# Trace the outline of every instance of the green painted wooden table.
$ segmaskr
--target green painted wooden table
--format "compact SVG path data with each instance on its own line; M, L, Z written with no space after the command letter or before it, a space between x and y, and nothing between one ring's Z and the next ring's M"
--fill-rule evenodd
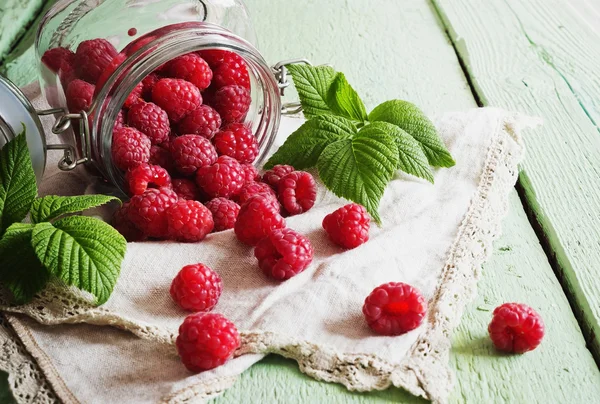
M543 117L546 125L525 140L528 150L518 185L510 198L511 211L504 223L504 236L497 242L494 255L484 267L478 296L467 310L454 336L451 360L457 383L450 401L460 403L518 402L600 402L600 344L595 336L600 330L600 277L596 276L600 255L600 196L597 185L600 178L600 4L583 0L362 0L246 0L258 32L259 47L269 61L304 56L317 63L330 63L343 70L365 100L368 108L393 97L411 100L431 114L486 105L497 106ZM419 400L397 389L363 394L349 392L340 386L318 382L301 374L294 362L270 355L241 376L236 385L214 401L220 403L336 403L415 402ZM36 79L36 67L32 45L37 21L52 0L0 0L0 71L21 86ZM538 310L545 319L548 334L539 349L520 357L496 354L485 332L493 307L505 301L525 302ZM0 386L0 402L10 401L4 377Z

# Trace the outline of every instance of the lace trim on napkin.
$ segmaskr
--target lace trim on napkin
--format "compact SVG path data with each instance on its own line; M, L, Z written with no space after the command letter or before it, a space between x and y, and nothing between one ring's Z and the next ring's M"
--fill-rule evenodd
M431 308L427 328L400 365L393 365L374 355L362 354L341 354L330 348L319 346L306 341L298 341L288 336L262 332L242 333L243 343L237 354L256 353L275 353L297 361L301 371L319 380L339 383L354 391L384 390L392 385L405 389L413 394L438 402L444 402L452 388L453 376L447 365L449 357L451 331L458 325L464 308L474 295L481 266L492 251L492 243L499 234L502 221L508 210L508 193L515 183L518 175L517 167L523 152L523 144L518 132L523 127L535 126L536 122L510 115L498 123L503 127L495 130L477 192L472 201L449 253ZM82 298L57 294L58 288L49 287L31 303L25 306L13 307L1 306L4 311L25 314L44 324L83 323L114 326L131 332L141 338L173 344L176 330L167 330L126 319L100 307L92 307ZM5 348L0 355L0 368L11 373L10 386L20 403L35 402L40 396L45 398L40 402L52 402L54 397L43 374L19 344L4 323L0 323L0 340ZM234 383L234 376L191 386L164 398L163 402L182 403L218 395Z

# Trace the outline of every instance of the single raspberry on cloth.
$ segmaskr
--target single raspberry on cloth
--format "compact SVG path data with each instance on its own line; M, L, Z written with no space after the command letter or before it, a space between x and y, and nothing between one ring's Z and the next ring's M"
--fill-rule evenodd
M352 203L338 209L324 218L322 225L331 240L338 245L347 249L353 249L366 242L369 238L370 219L366 210L363 206Z
M153 145L157 145L162 143L168 139L171 130L167 112L155 104L150 102L138 102L130 108L127 117L129 126L136 128L150 138Z
M275 165L272 169L268 170L263 174L262 178L263 182L268 184L276 191L278 191L278 185L281 178L290 173L296 170L294 167L289 165Z
M166 210L168 229L168 236L172 239L184 242L197 242L202 240L214 229L214 224L211 211L204 206L201 202L197 201L181 199Z
M125 202L114 214L111 223L114 228L129 242L144 241L147 237L133 224L129 218L129 203Z
M243 175L244 177L245 183L252 182L258 182L262 179L258 171L254 165L250 164L242 164Z
M171 144L171 154L176 168L181 174L188 175L193 175L199 168L210 166L216 162L218 157L217 153L209 140L201 136L195 135L185 135L174 138Z
M306 269L312 261L314 252L311 242L307 237L293 230L286 228L273 230L268 236L259 241L254 250L254 254L258 261L260 267L266 275L278 280L286 280L298 274Z
M219 197L212 200L206 203L206 207L212 212L214 224L214 232L218 232L234 228L235 223L241 207L233 201L225 198Z
M365 300L363 307L363 313L370 328L378 334L391 336L403 334L416 328L420 325L426 313L427 307L427 303L424 298L418 290L410 285L400 282L392 282L377 286Z
M234 228L235 234L240 241L251 246L256 246L260 241L274 230L284 228L285 226L285 221L271 199L261 195L257 195L248 200L241 208L236 222Z
M234 158L242 164L250 164L255 160L259 152L258 142L251 129L246 125L239 123L234 123L228 125L220 130L215 136L213 141L216 149L219 155L225 155Z
M272 199L278 207L279 202L277 201L277 197L274 191L266 184L258 182L247 182L241 189L235 198L238 203L242 205L254 196L259 195Z
M129 170L126 174L125 178L128 184L130 195L142 195L149 187L156 188L164 187L171 188L171 177L165 169L159 166L143 163Z
M87 40L80 43L75 53L74 62L75 69L78 77L92 84L96 84L100 76L109 65L118 52L111 43L104 39L99 38L97 39Z
M180 199L191 200L201 200L202 196L200 191L196 184L192 181L188 179L172 179L172 185L173 189L177 194Z
M223 283L219 274L206 265L200 263L198 264L184 266L173 280L170 289L170 294L172 298L182 309L192 311L209 311L216 305L223 289Z
M182 79L190 82L196 86L200 90L206 89L211 83L214 74L208 64L199 56L195 53L190 53L178 57L168 62L165 68L165 74L170 77Z
M112 149L112 155L115 165L120 169L125 171L138 165L149 161L150 155L151 142L148 137L136 129L128 127L123 127L113 132Z
M220 156L214 164L210 166L205 166L199 169L196 174L196 184L211 198L223 197L228 198L236 194L241 188L244 182L243 174L241 165L235 159L225 156Z
M166 111L171 121L178 122L189 113L199 107L202 103L202 97L199 90L196 86L189 82L181 79L163 78L156 83L152 91L152 101Z
M544 336L545 330L544 324L540 315L530 307L524 304L514 303L505 303L495 309L493 313L493 317L488 327L488 331L491 339L494 345L498 350L511 353L523 353L535 349L541 342Z
M193 372L199 372L212 369L224 364L228 360L232 357L235 351L240 345L240 336L234 324L223 316L215 313L196 313L187 317L179 329L179 334L176 340L176 345L178 353L183 363L187 369Z
M68 108L71 113L76 113L89 110L91 105L95 89L94 85L88 83L82 80L76 79L71 81L67 88L66 93L67 104Z
M182 135L193 134L202 136L209 140L213 138L220 128L222 123L219 114L212 108L206 105L202 105L187 115L179 124L178 129L178 133Z
M316 200L317 192L317 186L313 177L310 173L302 171L295 171L284 176L278 183L278 196L281 204L285 211L290 215L296 215L307 211L313 207Z
M152 188L148 190L141 195L136 195L131 198L128 212L130 221L148 237L159 238L165 238L168 234L167 232L168 228L166 210L176 203L178 200L177 194L171 189L164 187L159 189Z
M74 60L75 54L70 50L66 48L62 47L58 47L46 50L41 59L42 62L47 68L56 73L58 73L61 68L62 63L66 61L68 64L72 65Z
M233 85L229 86L223 87L216 91L212 99L212 106L216 109L224 123L231 123L243 121L247 114L250 107L251 101L250 91L242 86Z

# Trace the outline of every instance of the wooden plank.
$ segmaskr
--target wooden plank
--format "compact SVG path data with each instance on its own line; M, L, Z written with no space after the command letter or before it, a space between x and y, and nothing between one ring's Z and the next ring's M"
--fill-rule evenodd
M34 19L45 0L2 0L0 3L0 30L0 63L16 42L25 32L29 23Z
M600 331L600 279L596 270L600 261L600 194L597 188L600 172L600 81L598 74L600 47L598 5L579 0L572 3L559 0L493 0L477 2L466 0L433 0L450 31L451 37L467 67L477 93L485 104L504 107L543 117L546 123L538 135L526 138L528 157L522 166L520 181L529 207L540 224L552 255L582 321L584 332L594 352L600 357L600 343L595 337Z

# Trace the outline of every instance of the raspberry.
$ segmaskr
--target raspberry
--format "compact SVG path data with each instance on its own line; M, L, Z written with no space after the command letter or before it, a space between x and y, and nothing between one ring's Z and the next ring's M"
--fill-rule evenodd
M166 212L168 227L168 233L170 237L178 241L191 242L195 242L203 240L214 228L214 224L211 212L201 203L197 201L183 199L171 206Z
M63 62L67 61L66 62L71 65L73 64L75 54L70 50L61 46L56 48L48 49L44 54L41 59L42 63L50 70L56 73L58 73L61 68Z
M253 246L257 245L261 239L267 236L271 231L285 227L285 221L270 199L260 195L253 197L242 206L238 215L234 228L237 238L244 243Z
M154 73L151 73L145 77L142 81L143 87L142 96L146 101L150 101L152 96L152 91L155 85L161 78L158 74Z
M194 110L202 104L202 97L198 88L191 83L187 81L180 79L165 78L159 80L154 86L152 93L152 101L166 111L169 117L173 122L177 122L190 112Z
M488 327L488 331L494 345L498 350L513 353L523 353L535 349L541 342L544 336L545 330L544 324L540 315L530 307L524 304L514 303L505 303L495 309L493 313L493 317Z
M170 126L168 116L166 112L155 104L153 103L139 102L131 107L128 113L128 124L145 134L149 137L153 145L161 143L168 139L170 132Z
M194 182L188 179L174 179L172 182L173 189L176 193L180 199L191 200L200 200L201 198L200 190Z
M266 275L278 280L286 280L298 274L306 269L313 259L313 248L309 239L305 236L287 228L273 230L268 236L259 241L255 248L254 253L259 262L259 266Z
M162 238L166 237L168 228L166 210L176 203L178 200L177 194L171 189L163 187L158 189L153 188L149 189L141 195L136 195L131 198L129 212L129 220L147 236L157 238Z
M166 73L169 77L183 79L192 83L200 90L206 89L211 83L213 77L213 73L208 64L201 57L194 53L183 55L169 61L165 69Z
M165 142L159 146L157 145L151 146L150 153L149 164L157 165L162 167L169 172L175 172L175 167L172 160L171 154L169 149L165 147Z
M143 85L142 81L136 85L136 86L128 96L125 101L123 105L123 107L128 108L130 108L142 100Z
M277 201L277 197L275 193L267 184L256 182L249 182L244 185L236 196L236 199L239 204L242 205L254 196L259 195L263 196L273 201L276 207L279 208L279 202Z
M313 207L317 196L317 185L312 175L303 171L295 171L282 178L278 184L278 192L279 200L286 212L293 216L307 211Z
M176 340L176 345L178 353L183 363L187 369L193 372L199 372L212 369L224 364L228 360L232 357L235 351L240 345L240 339L239 334L234 324L223 316L219 314L211 313L195 313L187 317L179 328L179 334Z
M218 232L233 228L240 210L240 206L232 200L221 198L216 198L206 203L206 206L212 213L215 226L213 231Z
M182 309L192 311L209 311L216 305L223 289L223 283L221 277L214 271L206 265L200 263L198 264L184 266L173 280L170 289L170 294L172 298Z
M200 168L214 164L218 156L212 144L204 137L196 135L183 135L185 136L176 137L171 144L171 153L173 157L176 168L179 172L185 175L189 175L193 174Z
M112 155L115 165L120 169L125 171L138 165L149 161L151 144L150 139L144 134L133 128L123 127L113 132Z
M220 115L223 122L225 123L240 122L244 120L251 104L251 99L249 90L241 86L231 85L222 88L216 91L212 100L213 106Z
M243 124L239 123L234 123L228 125L216 134L214 140L214 144L217 151L220 155L225 155L236 159L242 164L250 164L255 160L259 152L257 139L253 134L251 129Z
M98 38L99 39L87 40L80 43L75 53L74 64L77 75L82 79L90 83L95 84L103 72L109 65L113 59L118 53L114 46L104 39Z
M237 58L243 60L240 56L233 52L224 50L214 49L207 50L203 50L198 52L201 57L209 64L212 69L216 68L222 64L222 63L235 60Z
M196 183L210 198L223 197L229 198L240 190L244 182L241 165L236 160L226 156L220 156L214 164L210 166L206 166L199 169L196 174Z
M245 179L245 183L252 182L256 182L260 181L261 177L258 171L253 165L249 164L242 164L243 174Z
M240 56L234 53L230 52L225 55L219 64L214 68L212 85L218 88L224 87L230 85L238 85L250 90L250 80L245 60Z
M131 195L142 195L149 187L156 188L164 187L171 188L171 179L167 171L163 168L159 166L146 164L144 163L128 171L125 178L128 184Z
M93 85L79 79L75 79L68 85L66 93L67 103L70 112L76 113L89 110L91 104L95 89Z
M129 203L124 203L114 214L112 220L112 225L128 242L143 241L147 238L144 235L129 219Z
M126 117L126 113L124 109L120 110L115 121L115 123L113 127L113 131L124 127L125 125Z
M322 223L323 227L333 242L342 247L348 249L352 249L368 241L369 237L370 219L364 207L355 203L351 203L340 208L325 217Z
M222 123L219 114L212 108L206 105L202 105L195 110L191 112L179 123L178 130L181 135L190 134L199 135L211 140L218 131Z
M276 191L278 191L278 185L280 180L286 175L296 170L295 168L289 165L276 165L271 169L264 173L262 178L263 182L268 184Z
M410 285L400 282L390 282L376 287L365 300L363 307L363 313L370 328L378 334L390 336L399 335L403 334L416 328L420 325L426 313L427 307L427 303L424 298L418 290Z
M73 80L77 79L77 77L73 63L65 60L61 64L58 73L59 78L63 88L68 88L68 86Z

